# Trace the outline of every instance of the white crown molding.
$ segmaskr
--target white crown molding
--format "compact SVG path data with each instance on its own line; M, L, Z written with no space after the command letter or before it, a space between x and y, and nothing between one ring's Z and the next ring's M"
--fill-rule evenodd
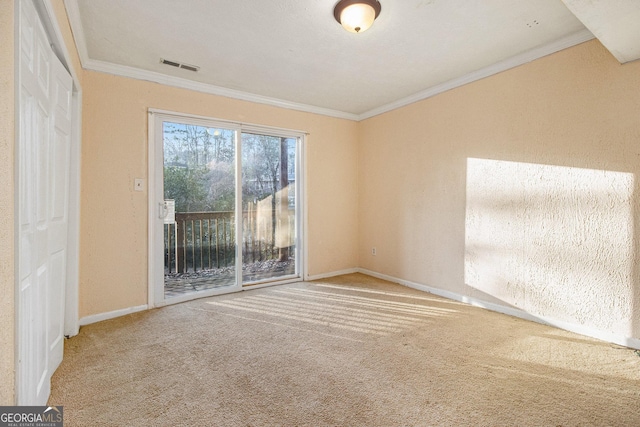
M557 52L596 38L589 30L585 29L543 46L538 47L505 60L460 77L429 88L394 102L384 105L361 114L358 117L358 121L364 120L408 105L434 96L444 92L516 67Z
M78 52L82 65L85 69L125 77L152 82L185 89L288 109L354 121L361 121L411 104L434 96L444 92L507 70L593 39L594 35L589 30L585 29L546 45L528 51L487 67L429 88L399 100L381 106L363 113L358 114L304 104L250 93L218 86L131 67L110 63L89 58L85 35L80 16L77 0L64 0Z
M71 26L79 56L83 67L88 70L101 72L124 77L153 82L170 86L236 99L304 112L357 121L359 116L355 114L273 98L194 81L136 68L114 64L92 59L89 57L84 30L80 16L77 0L64 0L65 6Z
M149 71L127 66L120 65L89 59L82 65L88 70L96 71L135 79L148 81L174 87L246 101L299 111L355 121L358 121L358 115L325 108L308 105L264 96L222 87L167 75L161 73Z

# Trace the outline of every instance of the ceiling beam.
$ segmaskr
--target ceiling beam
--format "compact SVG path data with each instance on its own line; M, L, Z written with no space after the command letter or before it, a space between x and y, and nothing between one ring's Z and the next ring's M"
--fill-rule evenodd
M620 63L624 63L640 59L640 0L562 0L568 9L590 30Z

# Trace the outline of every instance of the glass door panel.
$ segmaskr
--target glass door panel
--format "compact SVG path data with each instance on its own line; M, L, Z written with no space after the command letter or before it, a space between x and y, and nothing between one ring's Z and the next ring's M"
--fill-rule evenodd
M304 146L302 133L150 111L153 126L150 130L150 156L154 165L150 175L149 219L150 223L150 304L160 305L241 290L243 286L284 283L301 279L301 216L302 163Z
M296 276L297 272L296 263L296 182L297 152L298 138L276 136L244 132L241 137L242 181L242 284L255 284Z
M236 130L214 128L201 125L164 121L162 129L164 162L163 166L164 202L164 299L184 296L188 294L208 291L236 284L236 166Z

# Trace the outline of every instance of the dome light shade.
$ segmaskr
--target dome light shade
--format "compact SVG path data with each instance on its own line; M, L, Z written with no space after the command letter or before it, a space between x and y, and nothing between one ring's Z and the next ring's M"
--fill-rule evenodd
M370 28L374 21L378 16L381 10L381 4L376 0L341 0L336 5L334 9L334 17L346 30L355 33L359 33L365 31Z

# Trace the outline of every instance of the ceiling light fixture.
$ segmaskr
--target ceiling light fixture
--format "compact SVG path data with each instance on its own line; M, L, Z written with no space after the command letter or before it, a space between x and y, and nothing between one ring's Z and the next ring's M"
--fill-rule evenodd
M346 30L354 33L358 33L368 30L380 13L381 9L381 4L376 0L340 0L336 5L334 9L334 17Z

